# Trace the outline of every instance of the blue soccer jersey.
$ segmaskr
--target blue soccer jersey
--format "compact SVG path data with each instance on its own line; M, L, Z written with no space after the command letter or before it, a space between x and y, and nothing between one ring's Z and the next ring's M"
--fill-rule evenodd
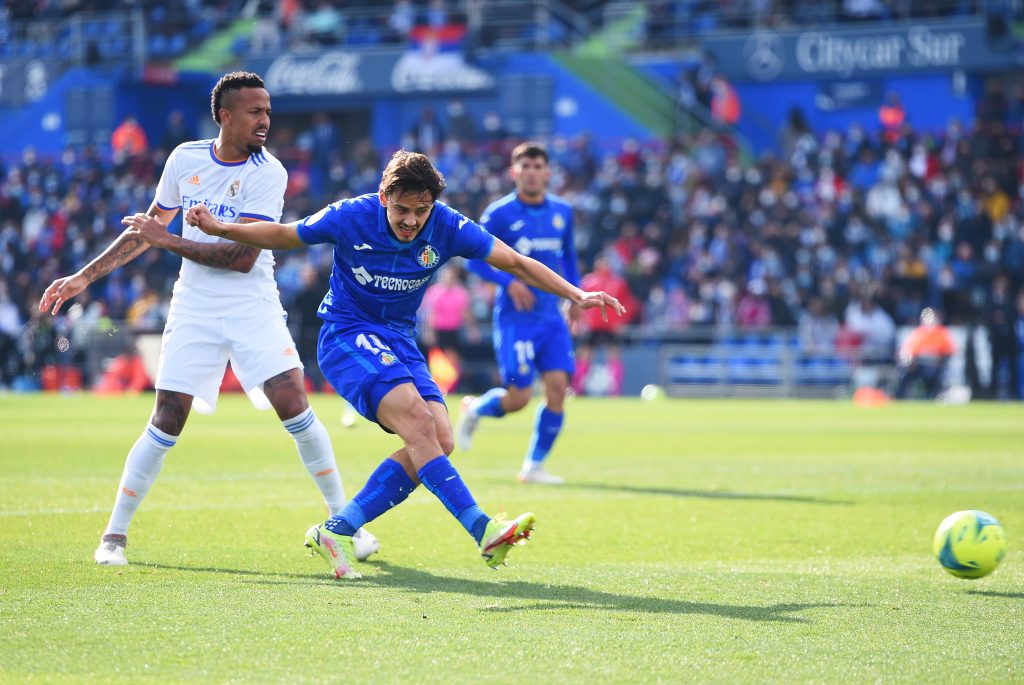
M547 194L543 203L534 205L524 203L513 192L486 207L480 223L485 229L521 254L539 261L575 286L580 285L573 234L573 214L571 206L563 200ZM517 312L505 288L514 277L504 272L494 269L484 262L473 261L468 265L471 271L499 285L494 314L495 322L531 321L561 319L560 297L532 287L536 299L534 309L529 312Z
M445 403L414 340L416 315L429 280L442 264L456 256L485 259L493 249L494 239L487 231L441 202L436 202L424 227L413 241L405 244L393 237L388 226L386 212L375 193L334 203L297 223L298 236L306 244L327 243L334 245L334 263L329 289L317 313L325 322L318 341L318 359L321 371L336 391L367 419L377 422L377 408L382 398L393 388L402 383L413 383L423 399Z
M334 245L334 261L329 290L317 313L326 321L348 321L355 317L382 324L410 336L414 331L417 312L429 281L439 267L453 257L460 256L470 259L486 259L494 246L494 237L477 224L441 202L436 202L427 222L413 241L405 244L392 236L387 223L386 210L375 193L337 202L298 222L298 237L307 244L328 243Z
M572 339L560 308L561 300L558 296L530 287L537 299L531 311L517 311L507 291L507 286L514 277L481 261L474 260L469 263L470 270L500 286L495 305L493 340L497 363L506 386L531 387L537 370L542 372L561 370L571 375L575 368ZM524 204L514 192L491 204L484 212L481 223L488 231L520 253L541 262L577 287L579 280L573 236L573 217L571 205L558 198L547 194L543 203L536 205Z

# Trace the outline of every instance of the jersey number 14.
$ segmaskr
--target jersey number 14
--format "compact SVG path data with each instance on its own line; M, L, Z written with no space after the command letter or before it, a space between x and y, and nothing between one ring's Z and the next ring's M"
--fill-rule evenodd
M369 334L369 337L365 334L359 334L356 339L356 346L367 350L374 354L378 354L382 350L388 350L392 349L384 343L374 334Z

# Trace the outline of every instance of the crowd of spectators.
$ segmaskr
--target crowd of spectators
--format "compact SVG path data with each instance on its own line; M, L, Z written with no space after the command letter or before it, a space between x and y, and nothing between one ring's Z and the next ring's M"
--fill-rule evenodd
M218 32L229 30L236 55L331 46L403 45L427 32L459 26L464 32L467 52L502 44L528 49L568 43L644 9L640 43L644 49L672 49L692 45L694 37L711 31L780 28L838 23L924 19L986 15L994 33L1008 33L1024 12L1019 3L972 0L829 0L809 2L790 0L664 0L633 4L603 0L562 0L558 3L481 0L393 0L389 4L349 0L11 0L0 5L0 55L74 57L75 50L65 50L81 37L89 62L116 61L135 48L124 23L115 16L142 16L145 24L145 46L148 60L165 61L181 57ZM66 18L80 18L80 32L59 30ZM237 21L248 22L242 29Z
M812 25L890 21L900 21L986 15L994 20L1007 19L1020 13L1021 9L1012 3L975 2L955 0L829 0L799 3L795 0L727 0L720 2L702 2L694 0L664 0L648 3L647 33L654 42L668 41L716 30L741 30L753 28L783 29Z
M594 141L587 134L548 140L553 169L552 189L576 207L576 239L583 274L600 258L625 280L640 306L633 323L646 335L673 334L697 327L734 328L798 327L809 346L861 345L863 353L893 360L895 327L914 324L923 308L932 307L946 324L986 327L993 343L1014 350L997 352L1015 365L1024 323L1024 228L1021 195L1020 126L1024 112L1024 92L1005 93L999 80L991 80L974 122L951 121L943 131L919 131L907 120L897 130L871 126L814 134L796 110L779 135L779 151L745 163L724 138L709 130L652 145L630 139ZM161 145L147 145L143 154L123 151L106 161L93 149L68 149L58 159L40 159L30 150L0 173L0 345L19 345L22 367L38 368L52 351L48 333L71 325L39 316L34 307L42 290L53 278L76 270L110 243L120 230L120 217L147 207L166 152ZM271 148L291 170L284 220L299 219L335 199L375 191L385 150L375 150L367 139L331 150L316 141L342 139L323 116L305 131L276 126ZM437 123L426 139L415 126L399 144L429 153L449 181L445 201L472 217L511 188L506 172L508 150L515 141L500 135L501 125L452 125L459 108L434 115ZM152 250L89 289L79 300L92 321L126 321L135 326L159 328L179 260L169 253ZM307 290L320 291L332 257L325 248L279 254L277 277L287 307ZM489 316L489 288L469 280L474 316L484 323ZM170 144L174 139L154 130L149 137ZM9 383L15 368L6 368L2 382Z

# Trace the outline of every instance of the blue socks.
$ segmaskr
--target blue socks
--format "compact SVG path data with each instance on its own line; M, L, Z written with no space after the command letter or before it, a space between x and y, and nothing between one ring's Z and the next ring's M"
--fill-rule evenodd
M336 514L326 522L325 527L333 533L342 535L351 536L366 523L375 519L407 498L417 485L406 473L403 467L395 460L388 458L383 461L371 475L363 489Z
M440 455L423 466L418 472L419 477L424 486L439 499L446 508L474 538L479 545L490 519L477 504L456 470L445 455Z
M405 500L417 486L399 463L389 458L384 460L371 475L363 489L336 514L326 522L325 527L332 533L350 536L363 526ZM418 473L422 482L473 537L479 545L490 519L477 504L459 475L446 456L442 455L427 463Z
M480 397L475 404L475 413L479 416L487 416L499 418L503 417L505 413L501 406L501 399L506 395L507 391L503 388L493 388Z
M561 430L563 424L564 414L550 411L545 404L541 404L536 415L534 431L527 451L524 468L529 468L538 466L545 460L553 446ZM504 416L505 412L501 406L501 399L505 396L507 391L503 388L492 388L478 399L474 406L474 413L480 417L487 416L499 418Z
M525 467L537 466L545 460L559 434L563 424L564 414L549 411L545 405L540 405L535 421L535 428L528 448Z

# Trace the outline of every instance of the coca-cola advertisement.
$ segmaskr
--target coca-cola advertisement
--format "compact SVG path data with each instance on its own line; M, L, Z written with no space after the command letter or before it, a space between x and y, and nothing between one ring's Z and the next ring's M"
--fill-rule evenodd
M492 74L465 62L461 53L432 49L429 43L412 50L372 54L330 50L312 54L285 53L271 60L253 61L248 67L265 75L267 87L276 97L298 96L372 95L459 92L476 92L493 89L496 81Z
M360 54L335 51L328 51L313 59L288 53L277 58L271 63L266 72L266 81L268 89L275 94L314 95L333 95L359 93L364 90L363 82L360 76L359 69L363 58Z

